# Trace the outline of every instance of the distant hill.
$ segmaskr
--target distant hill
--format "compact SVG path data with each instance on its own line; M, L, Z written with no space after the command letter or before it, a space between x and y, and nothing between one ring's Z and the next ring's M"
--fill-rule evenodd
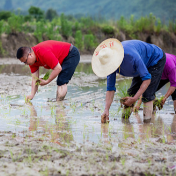
M103 17L114 20L119 19L122 15L128 18L133 14L135 18L139 18L141 16L145 16L150 14L148 13L152 13L157 17L158 17L162 20L176 19L176 0L36 0L23 0L25 1L17 0L1 0L0 6L0 10L15 10L19 8L23 11L27 11L30 7L31 6L36 6L41 8L41 9L46 11L47 9L51 8L55 10L60 14L62 13L74 15L77 14L96 16Z

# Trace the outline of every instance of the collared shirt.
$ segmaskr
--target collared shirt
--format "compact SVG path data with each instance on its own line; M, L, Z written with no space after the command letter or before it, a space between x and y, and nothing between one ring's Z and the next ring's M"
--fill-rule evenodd
M170 86L176 87L176 56L171 54L166 53L166 61L164 69L162 75L161 79L163 80L165 79L169 79L170 83Z
M47 69L53 69L58 63L62 64L63 61L66 56L68 55L71 44L66 42L56 41L52 40L48 40L40 43L33 47L32 48L36 56L37 61L33 65L29 65L30 69L31 69L31 73L37 72L36 71L40 68L38 67L42 66Z
M157 45L149 44L148 43L138 40L126 40L128 41L123 41L122 43L124 50L124 57L122 62L119 68L113 73L108 76L107 77L107 91L116 91L115 85L116 81L116 73L118 73L121 75L129 77L136 77L140 76L143 81L146 80L151 79L151 74L149 73L147 68L148 68L157 64L158 61L163 57L163 53L162 49L156 46Z

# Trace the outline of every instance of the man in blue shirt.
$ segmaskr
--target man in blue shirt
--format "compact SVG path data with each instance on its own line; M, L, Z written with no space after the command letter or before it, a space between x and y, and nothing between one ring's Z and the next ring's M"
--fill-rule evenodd
M153 44L149 44L145 42L138 40L130 40L121 42L121 48L118 48L116 43L120 43L117 39L107 39L98 46L95 51L92 60L92 67L95 74L101 77L107 76L107 85L106 102L105 109L103 115L108 121L109 117L109 110L113 100L116 89L115 85L116 81L116 74L118 73L121 75L129 77L133 77L131 86L128 90L129 97L124 98L125 102L123 104L126 106L132 106L138 99L142 94L142 100L144 103L144 120L151 119L153 108L153 101L155 98L155 93L159 83L166 60L165 54L162 49ZM124 51L124 55L118 55L122 50ZM108 62L114 63L110 65L114 68L112 69L110 68ZM117 60L121 61L117 63ZM115 71L114 69L115 65L116 67Z

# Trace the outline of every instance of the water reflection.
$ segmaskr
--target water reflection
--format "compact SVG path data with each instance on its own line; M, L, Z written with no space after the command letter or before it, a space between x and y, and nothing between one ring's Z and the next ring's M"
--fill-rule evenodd
M70 127L69 123L65 117L67 116L63 107L63 103L62 102L58 102L59 106L55 108L56 113L54 119L55 117L55 123L51 123L47 120L42 119L37 116L37 112L35 108L31 102L30 107L30 118L29 131L41 131L44 133L44 137L49 139L50 141L51 142L56 143L60 145L64 145L66 143L71 143L69 142L73 141L73 136L71 130L70 132Z
M119 142L119 138L121 140L127 140L131 138L141 141L146 141L154 139L156 141L158 141L162 143L171 143L175 141L176 139L176 115L170 115L169 119L170 118L172 118L172 122L171 124L167 124L164 120L162 115L153 115L151 121L148 123L143 123L141 116L142 112L141 114L135 113L137 114L133 114L133 121L130 121L130 119L123 119L121 120L122 124L121 125L120 124L121 128L116 127L120 123L113 122L111 121L110 123L106 124L101 124L102 140L104 143L108 143L113 142L114 144ZM167 116L166 119L168 119L169 118Z
M0 129L3 131L7 130L11 131L24 129L37 134L43 133L45 138L50 141L62 145L75 141L79 143L93 142L97 143L101 142L108 143L117 143L122 139L128 140L129 138L133 138L141 140L156 139L161 139L161 142L171 142L176 139L176 116L169 113L173 113L173 106L170 106L170 100L165 104L163 110L154 115L149 123L143 123L143 114L141 110L137 115L133 113L129 120L121 119L121 111L118 94L116 94L115 99L110 110L110 124L101 124L99 119L104 108L104 103L106 88L106 81L102 80L97 82L97 80L93 82L87 81L85 85L83 81L78 85L68 85L68 90L67 99L60 103L54 102L48 102L48 97L53 98L55 97L55 86L49 87L37 94L35 100L32 100L33 104L27 106L24 102L24 97L21 95L17 95L8 99L5 95L0 98L0 119L1 125ZM25 66L18 65L14 65L11 67L3 65L4 66L0 66L1 73L25 74L30 75L29 68ZM91 64L81 64L77 67L76 74L76 78L82 80L89 78L91 81L92 77L88 74L92 74ZM126 85L130 85L131 79L122 79L116 82L117 90ZM167 87L165 85L156 95L159 96L166 93ZM41 69L41 72L46 71Z

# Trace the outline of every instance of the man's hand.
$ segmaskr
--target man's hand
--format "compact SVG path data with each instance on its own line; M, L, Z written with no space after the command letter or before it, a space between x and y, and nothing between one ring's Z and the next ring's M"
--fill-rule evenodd
M101 116L101 123L109 123L109 111L105 110L103 114Z
M164 105L167 98L165 97L164 97L161 102L161 106L163 109L163 105Z
M25 101L28 102L33 99L33 96L32 95L28 95L27 97L26 95Z
M123 104L129 107L133 105L136 101L134 98L135 97L126 97L121 99L125 100L124 101Z
M133 110L134 112L138 112L142 103L142 97L141 95L136 105Z
M138 112L140 108L140 106L136 105L133 110L133 112Z
M40 79L40 85L43 86L48 84L49 82L50 81L46 80L40 78L39 81Z

